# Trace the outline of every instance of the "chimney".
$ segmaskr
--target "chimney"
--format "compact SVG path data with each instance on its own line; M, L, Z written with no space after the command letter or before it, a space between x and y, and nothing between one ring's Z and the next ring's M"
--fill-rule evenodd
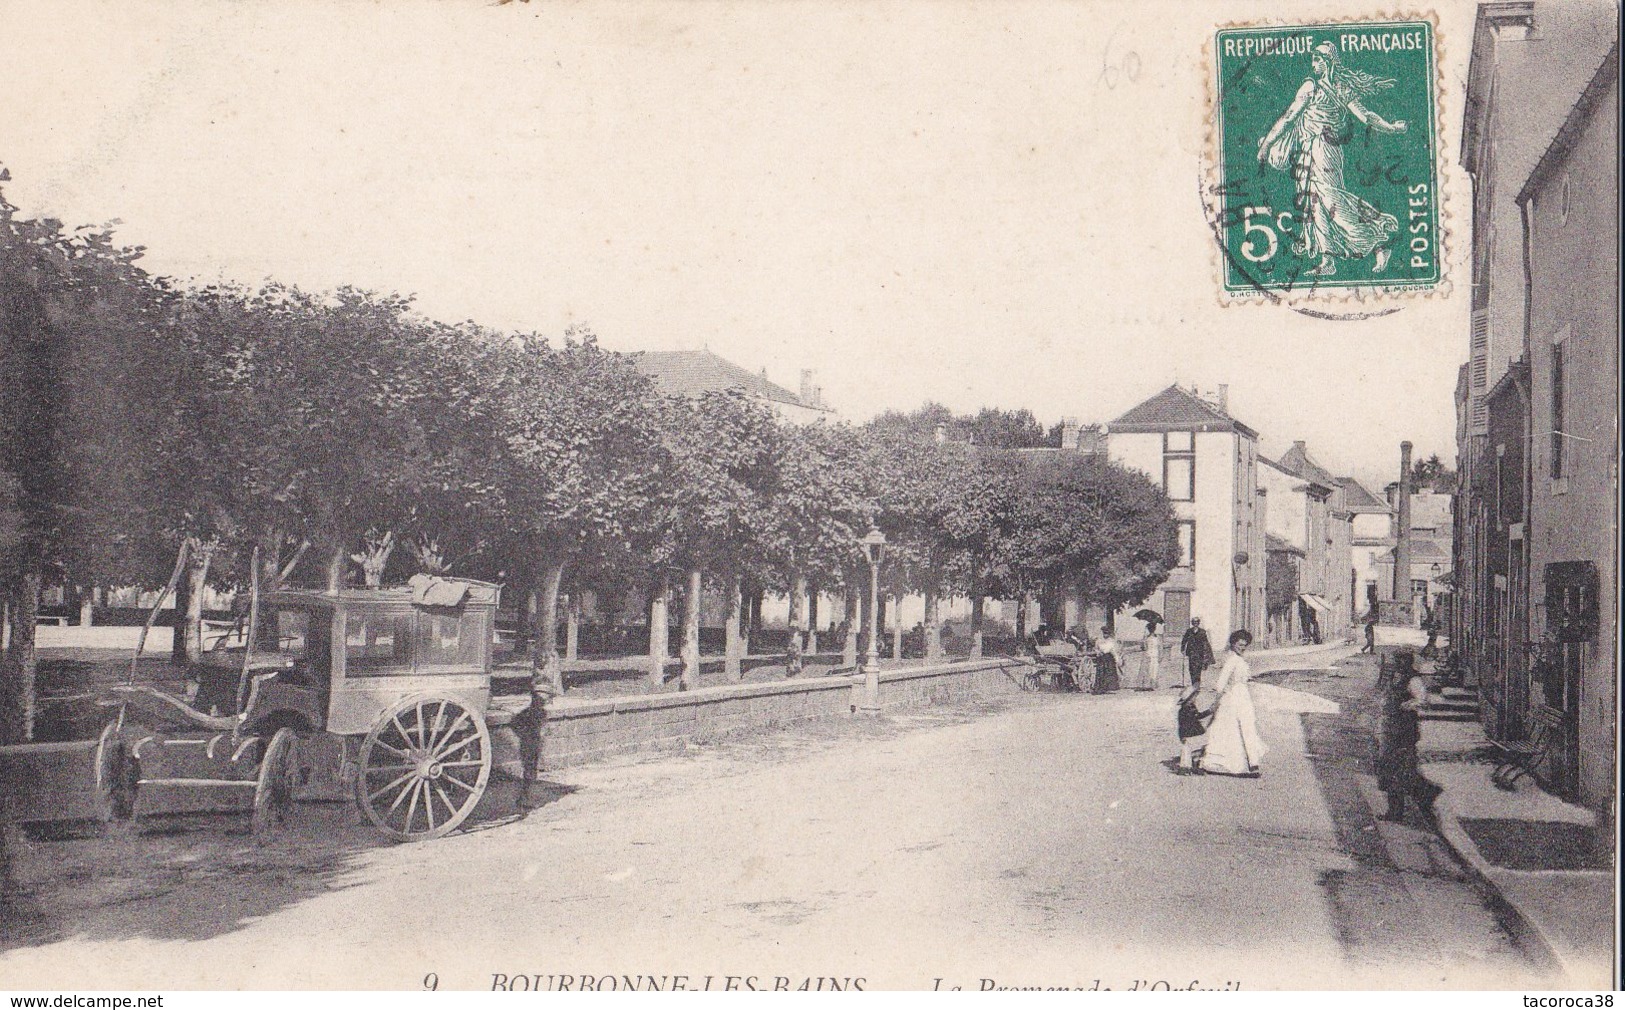
M1401 470L1396 492L1397 517L1394 532L1396 542L1392 594L1392 598L1396 603L1408 607L1411 601L1410 575L1411 545L1411 487L1412 443L1405 441L1401 443Z
M1217 406L1219 410L1224 413L1228 414L1228 384L1218 384Z
M1080 449L1081 427L1076 418L1068 417L1061 420L1061 449Z
M1293 443L1293 448L1299 454L1305 457L1307 456L1306 447L1306 442L1302 440L1295 440Z
M813 369L801 369L800 376L799 397L805 403L811 403L813 399Z
M947 428L945 423L940 422L935 425L934 434L934 442L938 444L942 444L946 442Z

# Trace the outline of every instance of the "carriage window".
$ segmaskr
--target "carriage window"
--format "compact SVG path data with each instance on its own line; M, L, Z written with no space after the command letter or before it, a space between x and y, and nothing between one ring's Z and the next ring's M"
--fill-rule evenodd
M345 642L346 668L348 673L410 673L412 668L411 639L411 615L407 613L352 613L347 616Z
M270 634L267 622L261 621L261 633L254 648L257 655L273 654L284 660L290 671L290 683L308 675L322 681L330 674L331 638L329 614L298 609L276 611L274 640Z
M305 610L283 610L276 613L276 625L277 631L274 641L262 641L257 644L257 650L282 654L291 658L303 655L307 649L311 615Z
M461 619L458 613L443 614L420 611L418 615L418 662L420 667L451 666L479 666L482 662L480 634L485 622L472 614Z

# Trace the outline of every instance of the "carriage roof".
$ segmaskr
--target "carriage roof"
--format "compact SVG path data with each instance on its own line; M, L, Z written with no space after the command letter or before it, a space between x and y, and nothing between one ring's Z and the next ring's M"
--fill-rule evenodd
M498 603L501 585L469 579L447 579L415 576L413 581L405 586L382 588L348 588L337 591L288 589L268 593L265 600L272 605L303 605L346 609L363 609L373 605L398 605L404 603L422 607L445 608L495 608Z

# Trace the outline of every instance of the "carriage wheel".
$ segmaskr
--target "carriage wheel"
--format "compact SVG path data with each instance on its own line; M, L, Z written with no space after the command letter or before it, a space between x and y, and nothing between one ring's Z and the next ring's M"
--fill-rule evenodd
M474 810L486 787L492 763L489 731L482 715L449 695L421 695L398 702L377 721L362 744L358 758L357 802L368 819L384 833L397 840L417 840L440 837L459 825Z
M254 838L260 844L269 843L279 825L287 820L292 812L298 773L297 736L292 729L284 727L274 733L265 747L258 773L251 824Z
M134 777L127 761L123 743L116 722L110 722L103 730L98 740L95 756L95 790L99 816L103 822L128 820L134 811Z

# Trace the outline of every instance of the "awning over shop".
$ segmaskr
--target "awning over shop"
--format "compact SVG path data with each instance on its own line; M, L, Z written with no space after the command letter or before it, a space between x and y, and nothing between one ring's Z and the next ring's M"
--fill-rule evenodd
M1299 599L1317 611L1327 614L1331 614L1331 608L1322 597L1314 594L1300 594Z

